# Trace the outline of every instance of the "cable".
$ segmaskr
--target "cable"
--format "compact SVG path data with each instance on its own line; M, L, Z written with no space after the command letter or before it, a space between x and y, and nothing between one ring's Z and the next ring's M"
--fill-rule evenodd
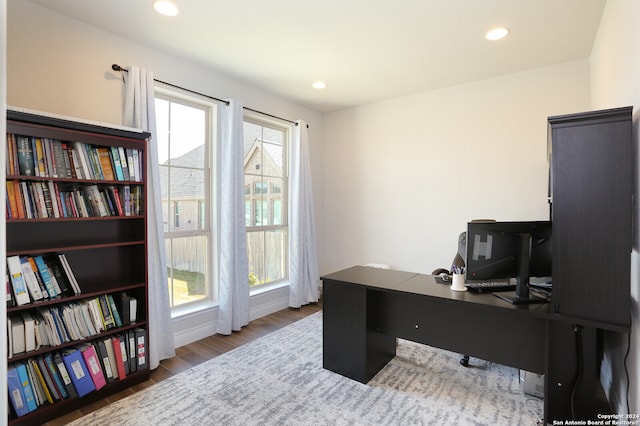
M627 350L625 355L623 364L624 366L626 377L626 398L627 414L630 414L629 394L630 392L630 379L627 362L630 353L631 343L631 329L628 334Z
M574 382L572 386L570 402L571 402L571 411L572 419L576 421L575 404L575 394L580 383L582 379L583 371L583 364L582 341L582 334L583 326L576 323L573 327L575 336L576 344L576 364L577 368L576 375Z

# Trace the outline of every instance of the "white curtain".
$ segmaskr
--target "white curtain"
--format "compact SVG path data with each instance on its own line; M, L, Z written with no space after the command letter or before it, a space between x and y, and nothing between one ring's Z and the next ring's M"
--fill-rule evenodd
M175 356L175 347L172 328L168 289L167 272L159 173L156 123L153 74L137 67L131 66L125 81L125 92L124 125L131 127L140 128L152 134L148 146L146 159L147 173L147 217L148 253L149 306L148 331L148 344L149 364L151 369L155 369L159 364L160 360Z
M306 304L318 301L320 281L319 277L313 202L311 170L310 166L308 133L307 124L301 120L292 129L292 136L290 154L290 176L289 180L290 194L289 217L290 247L289 265L290 287L289 306L296 308Z
M219 313L216 332L229 335L233 331L237 331L249 323L249 307L248 262L245 219L244 188L243 112L243 106L238 102L232 99L228 105L221 105L219 120L221 131L218 148L219 198L219 218L218 229L219 239L218 256L219 278Z

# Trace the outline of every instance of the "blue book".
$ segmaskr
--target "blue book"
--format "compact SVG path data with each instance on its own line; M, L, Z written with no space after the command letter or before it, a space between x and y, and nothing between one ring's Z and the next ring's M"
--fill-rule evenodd
M17 365L18 375L24 396L26 405L29 412L36 410L37 406L33 390L25 364L21 363Z
M18 417L25 415L29 412L27 405L25 396L22 387L21 380L20 380L17 367L9 366L7 373L7 380L9 396L13 409Z
M48 268L42 256L38 255L39 256L34 256L34 259L43 282L44 282L45 286L50 298L55 298L57 295L53 282L49 273Z
M75 349L71 349L64 352L62 358L79 398L95 390L95 386L92 380L84 360L80 351Z

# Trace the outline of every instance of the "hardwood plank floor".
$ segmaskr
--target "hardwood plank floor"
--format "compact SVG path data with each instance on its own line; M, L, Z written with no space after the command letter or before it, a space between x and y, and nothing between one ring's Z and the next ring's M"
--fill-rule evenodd
M208 360L213 358L288 325L307 316L322 310L322 302L306 305L298 309L289 308L254 320L239 332L235 332L228 336L220 335L214 335L176 349L176 356L172 358L161 361L159 367L152 371L150 379L144 382L75 411L46 423L45 426L62 426L109 404L132 394Z

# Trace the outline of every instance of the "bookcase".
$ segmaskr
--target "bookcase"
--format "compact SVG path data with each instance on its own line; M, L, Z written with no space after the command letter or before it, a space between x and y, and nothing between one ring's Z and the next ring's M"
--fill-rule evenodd
M26 112L9 110L7 114L6 221L8 353L9 425L40 424L148 379L148 309L145 157L148 133L125 128L111 127ZM31 395L24 385L25 378L31 386ZM11 397L18 397L18 411ZM17 294L21 285L25 294Z

